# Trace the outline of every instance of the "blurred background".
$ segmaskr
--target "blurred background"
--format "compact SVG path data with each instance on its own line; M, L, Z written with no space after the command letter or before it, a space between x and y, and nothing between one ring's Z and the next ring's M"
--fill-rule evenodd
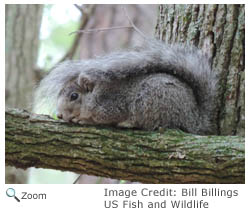
M72 32L79 30L110 28L115 27L130 26L130 24L121 5L87 5L81 6L73 5L69 6L63 5L45 5L43 11L41 28L40 33L40 43L38 59L38 66L44 68L49 69L59 61L67 58L83 59L90 58L96 55L104 54L117 49L129 47L130 46L141 42L140 35L135 30L126 28L122 29L101 31L88 34L88 33L81 34L81 33L69 35ZM156 24L157 10L157 5L123 5L135 25L148 36L153 38L154 29Z

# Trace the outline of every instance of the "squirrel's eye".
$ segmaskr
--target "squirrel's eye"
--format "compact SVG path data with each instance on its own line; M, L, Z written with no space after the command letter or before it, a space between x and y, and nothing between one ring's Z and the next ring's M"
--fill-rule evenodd
M70 101L73 101L77 99L79 95L77 94L79 93L74 93L76 92L72 93L70 97Z

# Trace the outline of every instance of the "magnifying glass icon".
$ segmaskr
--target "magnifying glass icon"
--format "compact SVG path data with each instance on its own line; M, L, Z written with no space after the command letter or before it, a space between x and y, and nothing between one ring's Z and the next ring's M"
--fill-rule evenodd
M9 197L13 197L17 200L16 201L20 202L20 201L15 195L15 190L12 188L8 188L6 191L6 195Z

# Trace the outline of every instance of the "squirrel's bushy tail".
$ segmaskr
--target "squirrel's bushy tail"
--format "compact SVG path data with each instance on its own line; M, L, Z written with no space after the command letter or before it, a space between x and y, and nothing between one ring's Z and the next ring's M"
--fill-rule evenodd
M216 104L215 102L217 90L217 80L216 73L212 71L207 55L200 50L195 47L186 46L180 45L162 45L157 42L149 44L149 51L155 52L156 56L155 57L160 59L160 63L156 64L160 72L168 73L176 77L187 84L188 86L192 88L197 104L199 111L200 118L200 122L199 126L200 132L209 133L215 132L215 124Z

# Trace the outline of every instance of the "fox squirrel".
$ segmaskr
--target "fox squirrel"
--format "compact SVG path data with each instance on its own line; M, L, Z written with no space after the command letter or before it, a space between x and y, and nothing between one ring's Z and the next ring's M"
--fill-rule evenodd
M51 71L40 83L36 91L34 105L35 112L39 110L44 104L49 104L52 109L56 109L57 117L66 121L82 124L105 124L138 128L148 130L154 130L160 127L165 128L173 128L196 134L211 134L215 132L216 127L215 122L215 103L217 79L215 73L211 69L206 55L194 47L182 45L168 45L155 40L148 40L140 47L129 50L115 52L108 55L89 60L67 61L60 64Z

